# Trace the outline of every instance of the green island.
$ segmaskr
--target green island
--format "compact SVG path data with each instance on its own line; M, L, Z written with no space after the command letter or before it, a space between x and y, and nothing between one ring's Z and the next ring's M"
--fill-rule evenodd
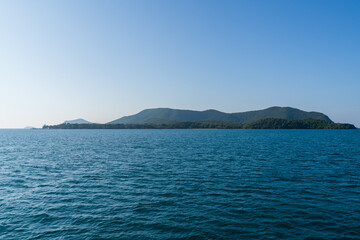
M86 124L80 124L64 123L56 125L44 125L42 129L356 129L355 125L349 124L335 123L319 119L313 119L291 120L272 118L267 118L247 123L238 123L219 121L188 121L156 124L152 123L134 124L123 124L117 123L98 124L94 123Z

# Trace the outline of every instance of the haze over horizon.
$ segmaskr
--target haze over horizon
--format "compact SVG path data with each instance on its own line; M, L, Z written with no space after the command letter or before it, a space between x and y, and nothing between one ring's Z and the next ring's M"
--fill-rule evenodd
M197 110L215 109L225 112L240 112L263 109L273 106L288 106L307 111L317 111L327 115L335 122L351 123L360 128L360 67L360 1L48 1L0 1L0 107L1 113L0 128L22 128L26 126L40 127L45 124L57 124L69 120L82 118L92 122L105 123L127 115L132 115L144 109L162 107Z

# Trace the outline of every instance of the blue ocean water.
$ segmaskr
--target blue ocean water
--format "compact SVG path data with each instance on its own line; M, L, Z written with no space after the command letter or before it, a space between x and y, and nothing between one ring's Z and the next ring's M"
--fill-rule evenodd
M0 239L360 239L360 130L0 130Z

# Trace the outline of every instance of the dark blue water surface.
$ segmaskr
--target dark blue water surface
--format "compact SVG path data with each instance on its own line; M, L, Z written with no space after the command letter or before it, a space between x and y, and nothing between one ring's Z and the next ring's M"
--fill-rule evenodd
M342 239L360 239L360 130L0 130L0 239Z

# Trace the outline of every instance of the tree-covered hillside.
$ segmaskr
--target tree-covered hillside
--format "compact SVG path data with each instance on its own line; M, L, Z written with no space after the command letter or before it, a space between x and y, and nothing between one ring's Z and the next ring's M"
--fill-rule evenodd
M188 110L182 110L166 108L147 109L142 111L137 114L120 118L108 123L111 124L160 124L165 123L167 124L176 122L195 121L217 121L239 123L248 123L267 118L273 118L290 120L313 119L317 119L332 122L329 117L324 114L316 112L308 112L293 108L287 107L273 107L262 110L237 113L226 113L215 110L198 111Z
M328 122L323 120L314 119L292 120L279 119L267 118L269 119L264 119L253 122L252 123L244 124L244 128L247 129L356 129L354 125L350 124L345 124Z

